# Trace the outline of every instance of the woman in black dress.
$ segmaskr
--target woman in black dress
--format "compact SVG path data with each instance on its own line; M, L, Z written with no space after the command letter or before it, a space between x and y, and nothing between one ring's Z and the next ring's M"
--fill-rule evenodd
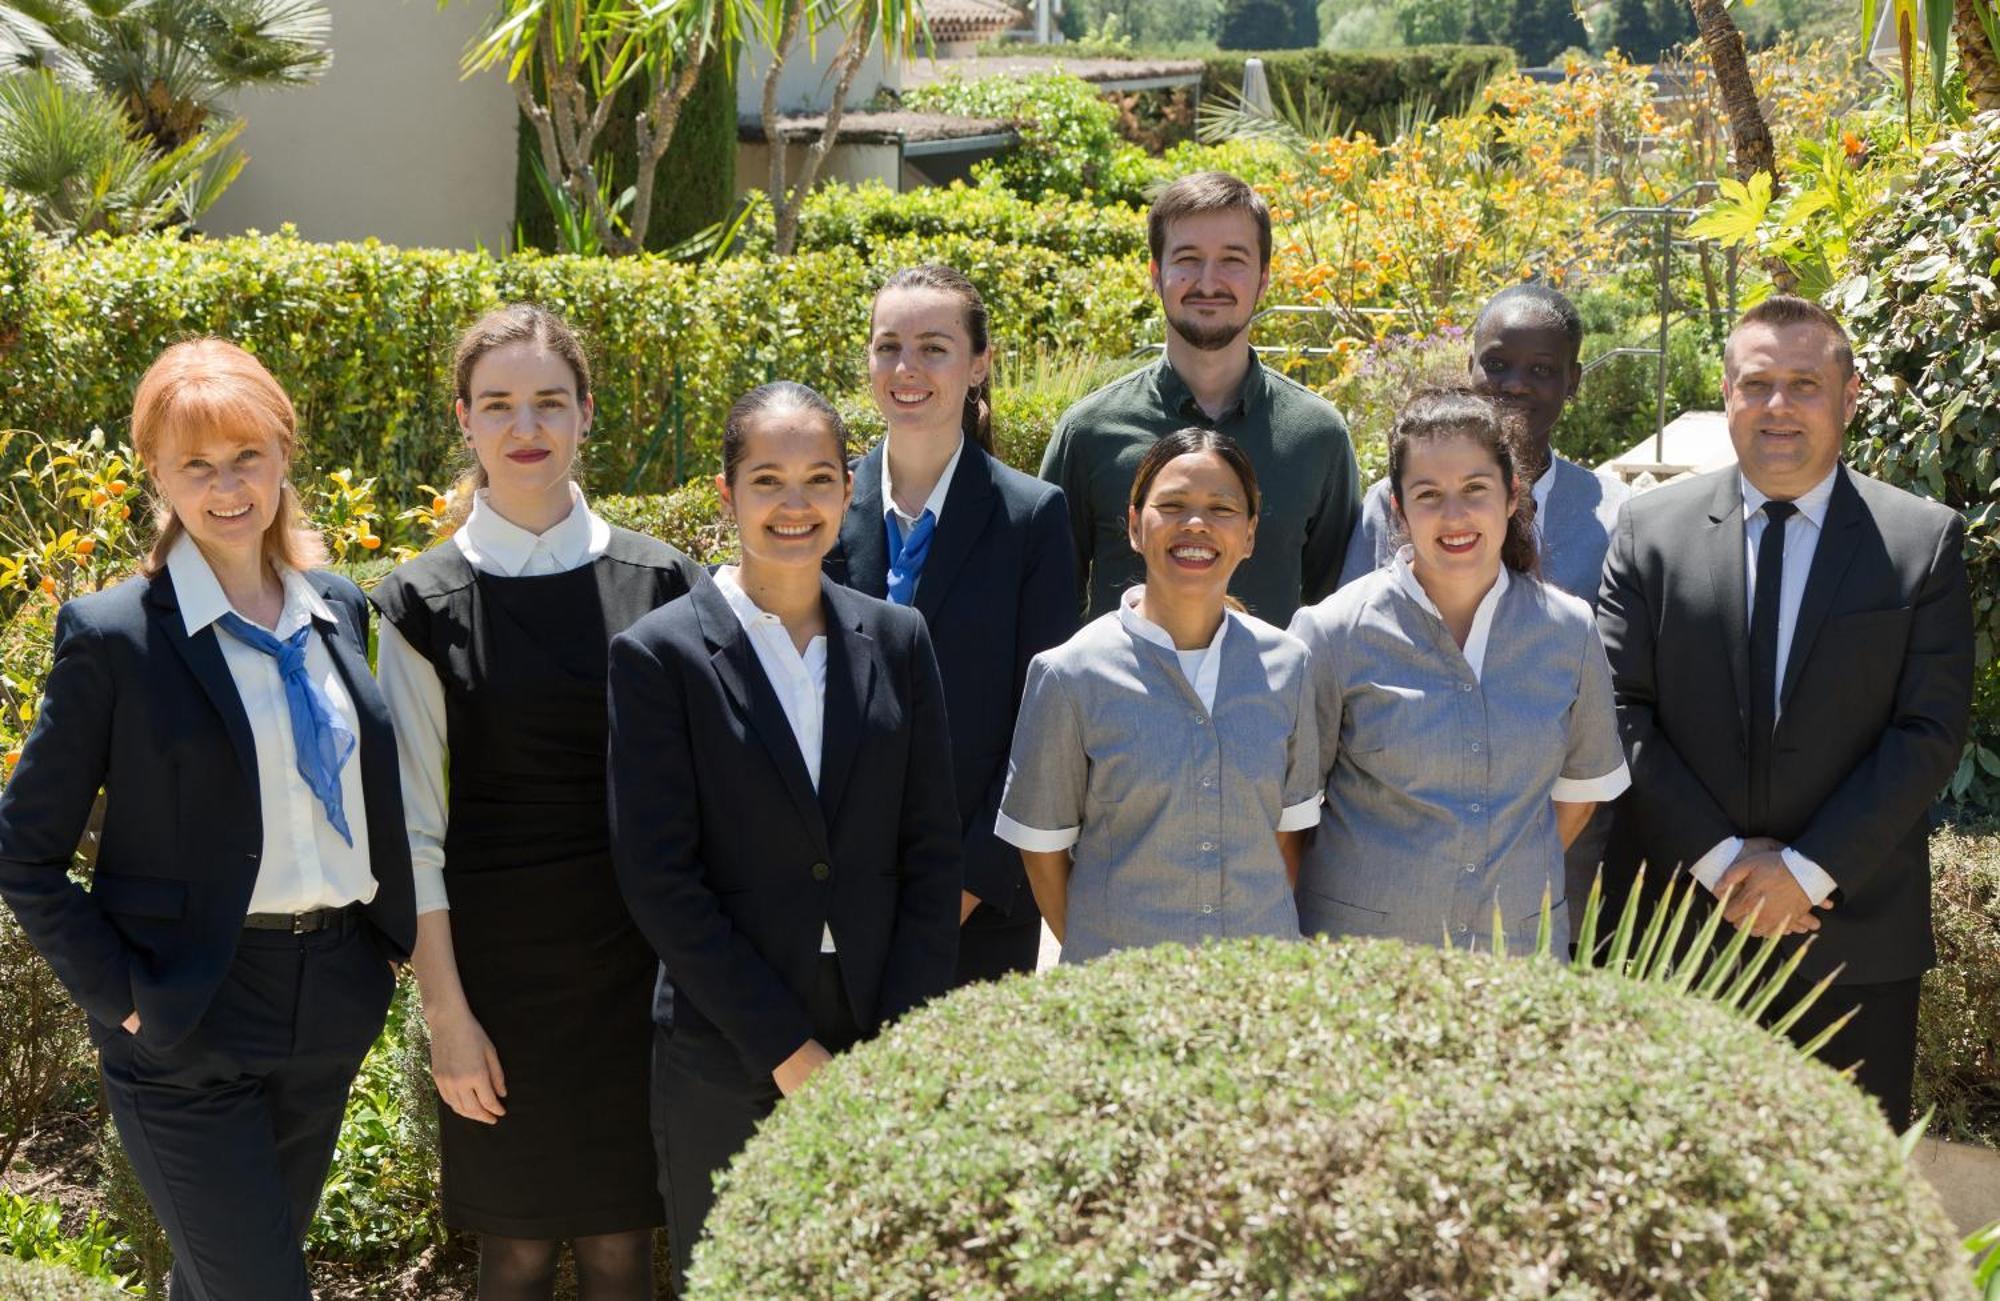
M481 1301L551 1297L560 1244L574 1245L580 1295L588 1301L652 1297L651 1230L663 1222L648 1127L650 1000L657 961L622 904L609 858L605 779L607 642L642 615L707 581L693 561L667 545L607 525L590 510L569 474L592 415L588 365L574 333L542 308L512 305L489 314L463 335L455 357L458 420L475 459L469 515L450 539L397 569L372 594L383 615L379 670L397 727L420 912L415 960L441 1101L442 1194L447 1224L479 1233Z

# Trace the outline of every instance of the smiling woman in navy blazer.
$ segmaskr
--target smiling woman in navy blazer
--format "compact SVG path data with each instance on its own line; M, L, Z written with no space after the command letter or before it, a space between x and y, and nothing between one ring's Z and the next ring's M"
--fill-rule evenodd
M1041 927L1019 853L994 832L1029 661L1075 633L1078 613L1073 546L1062 490L1012 469L996 459L990 423L990 351L987 309L976 288L952 267L925 265L896 273L873 300L868 358L872 394L888 433L855 467L855 489L828 572L860 591L914 608L924 616L933 640L946 692L965 872L957 985L1035 968Z
M154 363L135 394L133 442L162 501L159 537L139 576L63 608L40 715L0 801L0 895L88 1015L116 1128L175 1252L172 1296L200 1301L310 1301L302 1245L326 1175L350 1083L381 1027L393 987L392 962L406 958L414 937L414 905L391 722L366 665L367 606L352 582L311 568L320 550L284 477L297 442L292 404L262 365L234 344L207 338L173 346ZM88 892L67 876L99 789L106 800L94 879Z
M640 620L611 642L609 765L614 865L632 915L664 961L653 1072L653 1123L676 1275L684 1275L712 1201L711 1179L748 1139L759 1121L836 1053L951 984L958 938L960 824L952 790L943 690L923 620L913 612L840 587L820 573L850 495L844 430L837 412L810 388L779 382L740 398L726 421L720 491L742 541L743 562Z

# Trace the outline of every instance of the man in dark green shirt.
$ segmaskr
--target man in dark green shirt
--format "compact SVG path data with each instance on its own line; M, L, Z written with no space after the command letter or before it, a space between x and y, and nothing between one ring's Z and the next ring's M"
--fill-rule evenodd
M1253 552L1236 571L1230 589L1253 615L1284 628L1300 605L1315 603L1334 589L1360 505L1357 470L1346 426L1332 404L1259 362L1248 343L1248 324L1267 284L1271 244L1269 211L1262 198L1236 177L1210 172L1185 177L1162 192L1149 214L1150 276L1166 313L1166 351L1162 359L1083 398L1061 417L1044 455L1040 475L1065 491L1089 617L1114 610L1122 590L1141 580L1144 566L1127 539L1129 492L1138 462L1155 438L1193 424L1218 429L1240 443L1256 468L1262 500Z

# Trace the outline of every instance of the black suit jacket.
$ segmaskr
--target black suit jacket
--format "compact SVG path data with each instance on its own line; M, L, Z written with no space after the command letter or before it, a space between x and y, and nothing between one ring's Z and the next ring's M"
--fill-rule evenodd
M1732 467L1634 497L1621 515L1607 559L1598 615L1613 672L1621 728L1633 779L1607 851L1607 877L1629 876L1644 860L1653 876L1692 863L1729 836L1774 836L1818 863L1838 884L1836 897L1801 971L1815 977L1842 965L1841 983L1878 983L1915 977L1932 964L1927 812L1960 759L1968 724L1974 641L1958 513L1841 467L1806 583L1782 682L1769 816L1762 826L1748 818L1748 646L1744 531L1738 472Z
M1037 917L1019 852L994 833L1027 666L1035 654L1065 642L1077 629L1076 565L1062 490L1013 470L968 443L956 468L914 597L914 606L926 619L944 683L963 854L965 887L986 905L970 924L1014 924ZM885 445L879 444L854 464L855 490L836 548L825 564L831 577L873 597L886 597L888 561L881 482Z
M916 613L859 595L822 579L828 653L821 778L816 794L785 714L746 634L719 588L707 583L639 620L611 643L609 772L614 864L632 915L662 958L672 985L675 1034L720 1030L758 1082L820 1031L805 1010L817 973L823 927L831 925L855 1022L864 1033L949 987L956 960L960 887L958 819L952 792L942 686L923 621Z
M170 577L162 571L68 603L58 617L54 659L36 724L0 800L0 891L29 937L79 1003L101 1024L113 1027L137 1009L145 1041L170 1047L196 1028L232 961L259 867L264 837L251 727L212 627L188 636ZM327 572L309 572L307 578L337 617L315 626L355 702L371 866L379 887L366 912L396 959L407 958L416 938L413 891L392 724L367 663L367 604L352 582ZM66 875L100 789L105 797L102 836L88 893Z

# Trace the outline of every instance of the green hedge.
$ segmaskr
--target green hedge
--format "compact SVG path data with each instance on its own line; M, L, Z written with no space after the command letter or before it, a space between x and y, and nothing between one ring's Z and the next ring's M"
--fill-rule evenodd
M980 165L981 174L996 176L1010 192L1028 200L1060 195L1075 198L1105 187L1115 155L1127 147L1116 132L1117 110L1093 86L1062 72L1016 78L998 76L965 78L955 74L903 92L903 106L916 111L1011 120L1021 141L1013 148Z
M1487 81L1513 70L1516 57L1504 47L1475 45L1434 45L1375 51L1312 49L1230 52L1206 59L1201 93L1206 97L1241 91L1246 58L1262 58L1275 98L1288 91L1296 102L1313 88L1322 99L1341 110L1350 124L1379 134L1401 106L1424 103L1442 114L1458 113L1473 104Z
M694 1297L1752 1297L1964 1297L1969 1275L1934 1192L1907 1165L1874 1104L1844 1079L1716 1004L1607 974L1391 943L1255 942L1123 952L1093 964L959 990L840 1058L768 1120L728 1172L690 1279Z
M1145 335L1155 314L1142 259L1126 256L1081 259L1045 249L958 236L883 238L861 253L842 247L781 261L745 257L694 267L654 258L585 259L527 254L510 258L361 244L316 244L283 234L220 240L149 237L60 248L35 241L40 296L9 347L0 341L0 425L69 435L99 424L121 431L138 377L163 345L192 333L223 333L258 353L294 397L314 469L348 465L380 478L385 500L406 503L420 482L439 483L449 475L459 441L450 414L448 353L456 332L478 313L504 300L540 301L570 319L590 345L598 373L599 431L587 447L586 480L599 492L663 487L714 465L722 416L734 396L778 376L841 392L859 380L868 305L874 286L899 267L930 260L950 261L978 283L992 308L996 340L1005 349L1123 354ZM0 272L22 247L19 227L0 227Z
M39 1262L24 1262L0 1255L0 1301L120 1301L129 1294L109 1284L95 1281L70 1271Z
M865 255L884 240L904 236L936 237L956 235L1003 244L1031 245L1079 258L1114 257L1144 261L1147 256L1146 213L1129 205L1050 196L1036 202L1016 196L990 174L985 183L973 187L956 181L947 187L927 187L900 194L875 181L859 187L828 185L810 195L801 213L799 249L818 251L843 247Z

